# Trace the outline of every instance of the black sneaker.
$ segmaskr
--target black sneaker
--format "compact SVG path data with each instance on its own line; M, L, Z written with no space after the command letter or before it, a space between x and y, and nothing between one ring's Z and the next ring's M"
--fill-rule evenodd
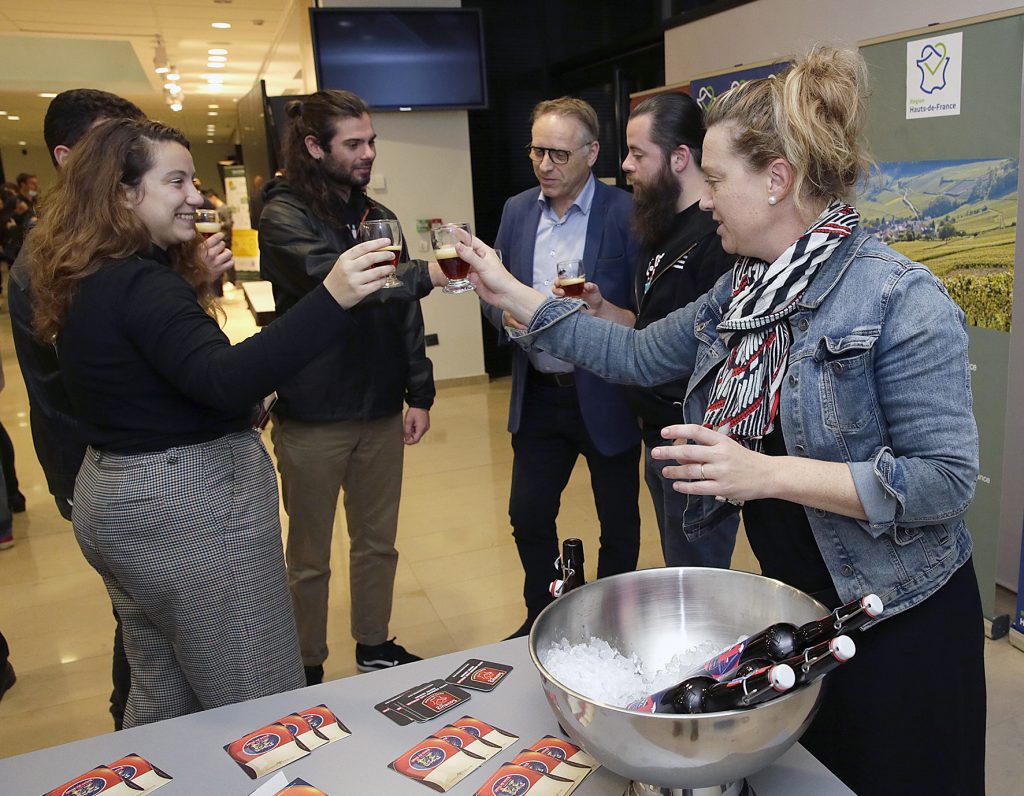
M402 646L395 643L393 638L377 645L366 645L357 643L355 653L357 669L362 672L385 669L422 660L421 658L410 653Z
M2 699L4 693L12 687L16 681L16 676L13 668L11 664L7 662L2 672L0 672L0 699Z

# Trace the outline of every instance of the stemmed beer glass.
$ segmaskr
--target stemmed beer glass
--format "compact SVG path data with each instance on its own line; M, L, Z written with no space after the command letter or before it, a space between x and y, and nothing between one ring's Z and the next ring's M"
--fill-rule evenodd
M363 221L359 226L358 235L360 243L383 238L387 238L392 242L383 249L393 254L392 265L397 266L402 248L402 231L398 219L376 219ZM396 273L391 273L383 282L382 288L394 288L403 286L402 281L396 277Z
M467 234L471 234L470 224L466 223L452 223L432 228L430 232L432 245L435 257L444 274L449 280L442 292L449 294L457 294L474 290L472 283L467 279L470 269L469 263L458 257L456 245L460 240L457 230L464 230Z
M220 231L222 227L222 223L218 211L214 209L206 209L200 208L195 210L195 225L196 231L203 235L204 240Z

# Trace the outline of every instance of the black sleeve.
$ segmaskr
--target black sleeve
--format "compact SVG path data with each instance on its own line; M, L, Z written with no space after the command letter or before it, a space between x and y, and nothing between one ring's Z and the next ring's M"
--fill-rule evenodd
M308 216L296 206L282 201L271 201L264 208L259 225L259 239L261 275L280 289L296 297L305 295L321 283L343 251L332 246L312 224Z
M341 334L354 327L348 313L337 304L324 287L318 286L302 299L287 313L255 335L233 346L212 317L203 311L190 288L181 277L165 267L154 264L137 268L125 294L123 322L124 332L150 364L182 393L198 403L227 411L237 410L238 406L257 402L306 365Z

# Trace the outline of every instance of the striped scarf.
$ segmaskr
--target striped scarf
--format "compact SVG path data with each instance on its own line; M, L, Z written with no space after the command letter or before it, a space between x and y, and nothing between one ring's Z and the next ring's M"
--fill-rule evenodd
M779 404L781 383L787 368L792 334L786 318L796 310L798 301L812 280L818 268L859 223L859 213L854 207L835 201L828 206L803 235L772 264L744 257L738 260L733 271L731 300L717 331L731 352L718 374L704 419L704 426L715 429L727 426L729 435L754 450L761 450L762 439L772 431Z

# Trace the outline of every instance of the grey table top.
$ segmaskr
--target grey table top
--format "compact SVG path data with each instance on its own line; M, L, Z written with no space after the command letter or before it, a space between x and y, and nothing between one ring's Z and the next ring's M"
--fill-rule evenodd
M351 736L320 748L283 769L289 780L300 777L329 794L387 794L425 796L431 790L388 769L386 764L453 719L468 714L519 736L521 740L489 760L450 790L455 796L471 796L502 763L544 736L561 734L546 700L524 638L441 656L387 671L355 676L307 688L92 738L0 760L0 792L6 796L39 796L96 766L135 752L175 778L158 791L160 796L208 794L247 796L268 778L250 779L223 749L225 745L285 715L324 702L352 732ZM473 692L471 700L428 722L399 727L373 709L374 704L427 680L446 677L464 660L474 657L509 664L516 668L492 693ZM770 767L747 780L759 796L846 796L853 793L798 744ZM578 796L622 795L628 782L603 767L589 776L575 792Z

